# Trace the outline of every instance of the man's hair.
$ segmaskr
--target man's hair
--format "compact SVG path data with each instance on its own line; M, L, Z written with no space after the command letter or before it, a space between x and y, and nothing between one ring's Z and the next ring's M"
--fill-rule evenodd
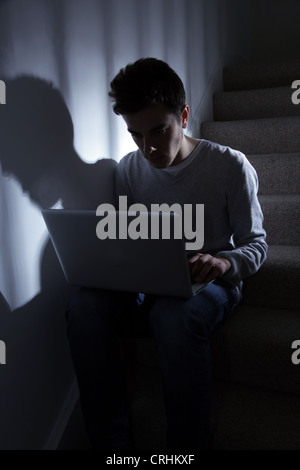
M164 104L170 112L175 114L179 117L183 108L186 103L186 93L182 81L172 68L166 63L160 60L153 58L142 58L122 68L110 84L111 89L109 95L114 102L113 109L116 114L121 115L130 114L140 111L153 104Z

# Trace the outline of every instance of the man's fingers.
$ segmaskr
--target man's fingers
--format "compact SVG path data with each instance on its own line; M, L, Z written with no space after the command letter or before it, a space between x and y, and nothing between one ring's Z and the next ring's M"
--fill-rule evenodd
M217 267L214 265L213 265L206 275L202 282L210 282L214 280L219 275Z
M188 260L190 261L188 262L193 263L199 259L202 255L201 254L197 254L195 255Z
M196 253L189 261L189 266L191 278L197 282L210 282L217 278L221 276L229 270L231 265L229 259L218 257L214 257L208 254Z
M215 279L219 274L217 265L218 261L217 259L208 254L202 254L198 253L192 257L189 261L190 271L192 279L198 282L209 282Z
M207 263L208 264L203 265L202 269L195 275L195 280L198 282L209 282L214 279L215 279L216 275L216 267Z

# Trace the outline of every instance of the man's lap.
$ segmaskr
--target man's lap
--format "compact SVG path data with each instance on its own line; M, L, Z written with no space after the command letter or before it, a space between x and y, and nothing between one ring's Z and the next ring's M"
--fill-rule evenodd
M113 324L121 336L147 336L151 335L149 320L152 328L167 329L177 321L188 323L190 328L196 328L200 321L208 336L215 328L234 308L238 302L238 294L237 289L233 288L218 280L210 284L197 295L186 299L178 297L147 295L133 293L84 288L80 289L71 300L67 312L68 320L71 316L76 321L88 321L89 316L101 316L106 322Z

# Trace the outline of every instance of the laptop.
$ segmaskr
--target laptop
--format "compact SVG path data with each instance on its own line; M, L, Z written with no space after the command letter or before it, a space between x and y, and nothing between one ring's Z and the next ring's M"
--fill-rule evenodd
M188 298L199 293L208 284L204 283L192 284L189 272L184 238L174 236L176 217L174 213L169 214L170 220L170 235L167 239L162 236L163 219L168 215L160 212L155 214L148 212L139 215L140 224L137 224L136 215L129 212L109 211L102 218L96 215L96 211L85 210L45 209L42 214L59 261L67 281L71 285L102 289L181 297ZM149 227L148 238L138 236L137 228L143 224ZM150 227L153 220L159 221L159 236L153 237L153 229L150 234ZM123 226L126 221L128 231L127 236ZM122 223L122 239L118 235ZM107 231L107 239L104 232L105 224ZM109 220L113 221L111 225L105 223Z

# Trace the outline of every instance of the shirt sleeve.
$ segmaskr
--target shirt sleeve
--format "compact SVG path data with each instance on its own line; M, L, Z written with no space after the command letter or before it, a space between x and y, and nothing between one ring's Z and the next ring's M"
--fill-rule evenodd
M233 234L232 239L234 248L230 251L220 251L215 255L228 258L232 266L229 270L223 277L223 279L235 285L244 279L254 274L260 267L266 259L267 252L266 233L263 227L263 215L257 194L258 192L258 178L255 170L244 155L237 177L232 180L228 190L228 205L229 221Z

